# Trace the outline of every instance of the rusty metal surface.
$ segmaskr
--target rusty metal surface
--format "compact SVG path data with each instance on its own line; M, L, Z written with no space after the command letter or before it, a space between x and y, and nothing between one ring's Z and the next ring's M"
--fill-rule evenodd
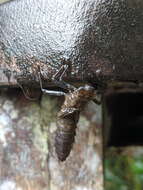
M7 91L2 91L0 95L0 189L3 190L81 190L85 189L88 190L103 190L103 167L102 162L103 158L102 147L102 125L101 106L97 106L91 102L90 103L82 114L76 132L76 142L70 155L65 162L59 162L56 155L54 145L54 140L56 128L56 116L59 109L61 100L47 96L43 96L40 102L33 102L26 100L19 89L10 89Z
M0 63L2 72L8 76L13 75L17 79L25 80L28 82L37 80L37 65L40 65L44 79L50 80L52 75L58 71L62 64L69 64L69 69L65 76L68 81L90 81L100 83L119 80L124 81L143 81L143 63L143 9L143 4L142 0L121 0L123 1L115 0L88 0L90 1L82 0L73 1L71 0L59 0L55 1L49 0L15 0L0 6Z

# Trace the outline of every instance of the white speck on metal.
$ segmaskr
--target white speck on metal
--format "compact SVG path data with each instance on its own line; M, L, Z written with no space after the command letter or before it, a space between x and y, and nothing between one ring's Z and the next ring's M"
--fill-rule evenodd
M96 72L96 73L100 73L101 71L101 69L97 69Z

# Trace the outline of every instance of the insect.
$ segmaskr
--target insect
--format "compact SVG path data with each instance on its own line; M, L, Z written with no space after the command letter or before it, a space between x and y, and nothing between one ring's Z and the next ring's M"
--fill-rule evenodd
M69 91L67 93L60 91L50 91L52 90L43 89L42 84L41 78L39 75L40 84L42 92L50 95L65 96L65 99L60 111L59 112L57 116L57 128L55 138L55 148L57 156L60 161L65 161L66 159L69 155L73 145L76 133L77 124L78 122L80 113L84 107L86 103L87 103L91 100L92 100L99 104L100 102L94 98L96 96L94 87L93 87L89 85L85 85L78 88L73 87L73 86L62 81L62 77L65 72L67 69L66 65L58 71L54 77L53 75L53 79L57 85L63 88L65 88ZM64 70L60 76L60 77L59 81L54 78L60 73L63 68Z

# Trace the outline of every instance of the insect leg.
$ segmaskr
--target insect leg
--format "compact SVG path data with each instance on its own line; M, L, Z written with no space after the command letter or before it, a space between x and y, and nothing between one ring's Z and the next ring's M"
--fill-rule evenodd
M65 96L67 94L61 91L54 91L45 89L41 89L44 94L52 95L57 96Z
M18 86L20 87L26 99L27 98L29 100L34 101L38 99L36 98L31 98L25 91L22 85L17 81Z
M47 94L57 96L64 96L67 94L61 91L57 91L49 90L43 88L41 79L40 74L41 73L37 73L39 74L39 78L41 90L44 94Z
M67 90L72 91L76 89L75 87L70 84L67 83L62 80L63 77L68 68L68 65L63 65L55 75L53 75L52 79L55 84L60 87ZM62 74L61 72L62 70Z
M101 101L96 99L95 97L92 101L96 104L99 105L101 104Z
M59 81L61 81L64 74L64 75L68 68L68 65L62 65L61 68L59 69L59 71L54 74L52 78L53 80L56 80L57 77ZM60 73L63 70L63 72L61 74ZM64 70L63 69L64 69ZM60 74L60 75L59 74ZM59 75L59 76L58 76Z

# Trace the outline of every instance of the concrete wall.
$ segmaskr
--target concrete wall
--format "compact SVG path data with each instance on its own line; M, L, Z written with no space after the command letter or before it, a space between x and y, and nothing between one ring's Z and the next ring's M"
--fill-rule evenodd
M34 101L30 101L25 98L20 90L16 89L2 89L0 96L0 190L97 190L103 190L102 146L102 135L101 112L101 106L98 106L91 102L87 106L81 115L77 130L76 141L73 147L73 149L70 155L66 161L60 163L57 159L54 149L54 133L56 129L56 115L60 107L63 100L58 98L46 96L42 96L41 100Z

